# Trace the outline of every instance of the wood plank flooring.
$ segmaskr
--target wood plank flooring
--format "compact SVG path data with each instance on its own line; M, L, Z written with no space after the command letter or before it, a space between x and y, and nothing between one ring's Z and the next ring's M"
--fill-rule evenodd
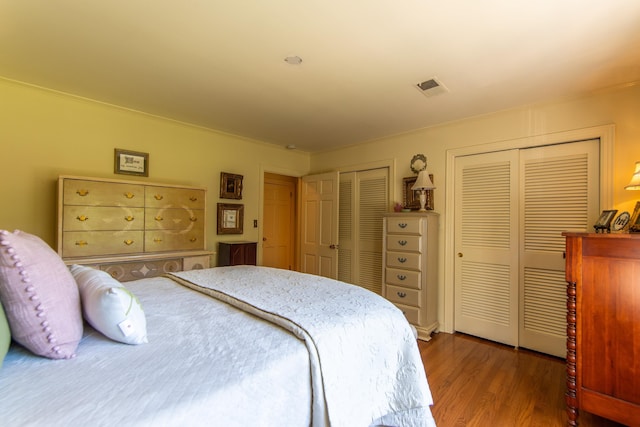
M417 341L434 399L432 411L438 427L476 426L481 427L521 426L544 427L566 426L567 421L564 398L566 374L564 360L523 349L518 349L462 334L438 333L429 342ZM620 425L580 410L579 423L580 427L620 427Z

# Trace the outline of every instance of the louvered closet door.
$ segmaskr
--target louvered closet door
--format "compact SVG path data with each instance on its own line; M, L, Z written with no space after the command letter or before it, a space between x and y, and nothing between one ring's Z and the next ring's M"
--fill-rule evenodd
M517 346L518 320L517 314L518 300L518 206L517 202L518 180L518 150L475 155L456 159L455 184L455 244L456 248L455 269L455 330L511 345Z
M340 192L338 278L349 283L356 284L379 294L382 292L382 256L383 216L388 207L388 168L380 168L364 171L341 173L340 178Z
M356 172L340 173L339 192L339 223L338 240L339 244L338 255L338 280L353 284L357 276L357 271L354 266L356 243L355 217L356 203L355 198L356 176Z
M520 233L521 248L520 263L520 303L519 340L520 346L561 357L566 354L566 292L564 251L566 242L560 232L569 230L588 231L597 220L599 193L599 141L593 140L521 150L520 157L520 186L521 198L520 221L522 225Z

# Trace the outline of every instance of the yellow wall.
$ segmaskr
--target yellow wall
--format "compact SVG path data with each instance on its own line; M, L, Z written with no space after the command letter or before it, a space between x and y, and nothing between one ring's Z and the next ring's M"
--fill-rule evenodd
M439 319L445 330L452 329L453 285L450 271L445 274L445 268L450 269L451 262L445 264L445 233L447 229L445 205L446 169L447 151L489 144L513 143L528 138L608 125L615 125L614 149L612 165L612 206L602 205L602 209L616 209L632 213L636 203L640 198L640 191L623 190L633 174L635 161L640 161L640 85L629 85L595 93L589 96L498 112L487 115L427 128L342 149L315 154L311 158L311 171L323 171L336 168L352 168L357 164L364 164L381 159L389 159L396 164L392 199L402 202L402 177L413 176L409 166L413 154L421 153L427 155L429 172L434 173L434 182L437 187L434 191L435 210L441 214L439 242Z
M2 156L0 228L12 230L18 228L38 235L53 246L55 241L56 179L61 174L131 179L208 187L208 249L215 250L218 240L260 240L259 229L253 228L253 220L261 218L261 176L263 171L299 176L308 173L390 162L396 164L392 200L402 201L401 177L410 176L409 161L415 153L427 155L429 171L435 175L435 210L441 213L439 260L440 316L445 310L443 295L451 292L452 283L444 284L444 253L445 185L447 150L457 149L605 125L615 124L613 171L613 206L602 206L632 212L640 193L622 189L630 179L636 161L640 160L640 85L629 85L578 98L509 110L415 131L341 149L311 155L260 142L225 134L0 79L0 144ZM244 175L245 235L216 236L216 202L234 202L218 198L220 171ZM131 177L113 174L113 153L114 147L150 153L150 178Z
M401 189L402 177L412 176L409 166L413 154L420 153L427 155L429 171L433 173L437 188L434 193L436 210L443 213L444 205L444 191L445 163L447 150L493 143L604 125L615 124L614 183L614 206L607 207L632 211L636 200L640 200L640 192L623 190L634 170L635 161L640 161L640 85L632 85L600 92L590 96L505 111L414 131L399 135L341 149L314 154L311 159L312 172L353 166L383 159L393 159L396 163L395 200L402 201Z
M261 177L263 170L300 176L309 172L309 155L273 145L241 138L50 91L0 79L0 144L2 156L1 179L2 208L0 212L0 229L20 229L38 235L55 248L56 212L56 184L58 175L74 175L200 186L208 188L208 248L215 251L218 240L247 240L258 241L258 229L253 227L253 220L260 218ZM245 207L244 235L216 236L216 206L217 202L232 203L243 203ZM114 147L149 153L150 174L148 178L114 174ZM221 171L244 175L243 200L219 200L219 181Z

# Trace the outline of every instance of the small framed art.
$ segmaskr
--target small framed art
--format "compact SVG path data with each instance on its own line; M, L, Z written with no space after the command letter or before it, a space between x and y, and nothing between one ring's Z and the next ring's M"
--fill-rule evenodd
M406 209L420 209L419 193L420 192L411 188L415 183L417 179L417 176L412 177L407 177L403 178L403 207ZM433 190L426 190L426 199L425 210L434 210L433 195ZM429 177L433 183L433 174L429 174Z
M617 212L617 210L603 210L598 220L594 226L596 233L600 232L604 233L605 232L610 232L610 227L612 220Z
M623 212L612 222L611 227L613 232L622 233L626 231L628 231L627 228L630 219L630 215L627 211Z
M242 186L243 176L241 175L221 172L220 179L220 198L229 199L242 199Z
M640 201L638 201L635 206L633 213L629 222L629 231L632 233L640 233Z
M217 234L243 234L243 218L244 204L235 204L217 203Z
M148 177L149 173L149 154L145 153L120 149L115 148L114 151L114 173L118 174L135 175Z

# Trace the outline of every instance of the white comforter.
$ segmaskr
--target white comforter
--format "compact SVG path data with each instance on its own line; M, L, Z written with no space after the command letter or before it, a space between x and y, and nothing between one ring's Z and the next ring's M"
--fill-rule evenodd
M75 359L55 361L36 356L17 346L12 347L0 371L0 426L7 427L89 427L195 427L234 427L309 426L311 422L311 397L308 353L304 343L285 330L221 302L179 285L169 278L151 278L125 284L139 299L146 313L149 343L135 346L111 341L87 326Z
M168 278L143 279L125 284L139 299L146 313L149 343L135 346L113 342L87 326L75 359L54 361L33 355L16 345L12 346L0 371L0 426L54 426L157 427L170 426L279 427L321 425L357 427L378 424L394 426L431 426L433 422L428 406L431 398L415 341L401 313L382 299L359 288L312 276L246 267L234 267L180 274L191 281L204 276L208 282L219 280L230 296L235 290L249 295L249 303L257 306L263 302L284 295L284 302L268 316L306 340L307 344L283 328L180 285ZM279 318L279 312L290 311L292 323ZM261 283L265 296L259 296L253 282ZM291 280L294 286L286 290L281 279ZM338 317L337 324L330 320L334 314Z
M376 295L359 287L320 277L290 271L248 266L230 267L175 273L186 284L284 327L305 340L310 355L313 392L313 426L352 426L387 425L416 426L435 425L428 408L432 401L424 370L413 333L402 313L390 303Z

